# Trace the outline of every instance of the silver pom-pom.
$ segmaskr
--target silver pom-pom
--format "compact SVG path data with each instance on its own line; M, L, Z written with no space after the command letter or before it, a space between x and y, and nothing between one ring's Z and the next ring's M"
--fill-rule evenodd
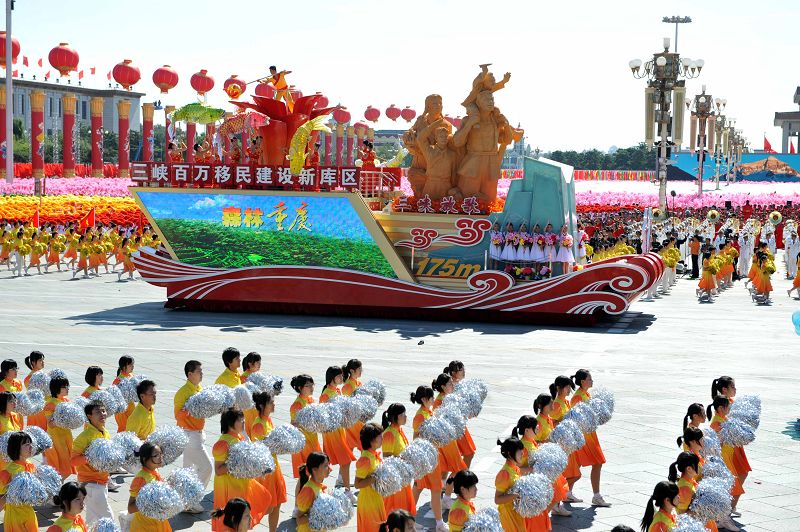
M196 470L192 467L186 468L179 468L172 471L166 479L166 482L177 492L181 499L184 509L200 503L204 496L204 487L197 474Z
M136 507L144 516L161 521L169 519L184 510L183 502L177 492L168 483L161 481L153 481L146 484L140 489L136 498Z
M462 437L466 430L466 418L462 412L453 406L445 407L443 406L436 410L435 415L447 421L453 429L454 440Z
M54 368L49 371L49 376L50 380L58 378L67 379L68 379L68 377L65 371L59 368ZM49 390L49 382L48 384L48 392Z
M125 400L119 387L115 385L107 388L106 390L118 404L118 405L122 405L118 413L123 411L127 408L128 404Z
M596 419L598 425L602 425L608 422L612 418L613 412L608 403L598 398L594 397L587 402L590 409L594 412Z
M40 454L53 446L53 441L47 432L39 427L37 426L31 425L22 430L25 432L31 437L33 445L33 454L36 455Z
M42 506L50 496L41 481L36 477L34 473L23 472L14 476L7 487L6 500L6 504L19 505Z
M314 433L325 432L329 431L331 421L329 417L331 411L327 408L325 408L325 404L314 403L306 406L298 411L295 416L295 423L303 430L307 432Z
M360 404L354 397L340 396L336 396L329 402L336 404L341 411L342 419L342 427L348 428L354 425L359 421L361 413Z
M383 404L386 398L386 390L385 386L382 382L375 380L370 380L366 382L354 392L354 395L368 395L375 399L379 407Z
M675 528L673 528L671 532L708 532L704 523L698 521L695 517L690 514L682 514L678 516Z
M742 421L748 425L754 430L758 428L760 424L761 405L760 400L757 396L743 396L735 401L731 406L728 415L729 419L737 419Z
M404 451L400 454L400 458L411 466L413 473L413 479L419 479L429 474L438 466L438 452L432 443L424 439L416 439L406 447Z
M5 462L11 462L11 460L7 453L8 440L10 436L14 432L4 432L0 437L0 461Z
M597 426L597 417L587 403L579 403L573 407L564 417L564 420L570 420L575 422L583 434L596 432Z
M286 424L274 428L274 429L263 441L273 454L279 455L284 454L294 454L298 453L305 447L306 441L305 437L301 431L292 425Z
M480 379L464 379L455 386L454 392L459 394L464 393L473 393L477 394L481 402L485 401L485 400L488 395L488 385Z
M27 386L28 390L37 390L41 391L45 395L50 395L49 384L51 379L50 375L44 371L37 371L31 375Z
M264 374L260 372L256 372L250 374L246 380L246 383L252 383L259 392L271 392L277 396L282 392L283 386L283 378L278 376Z
M93 524L89 528L89 532L122 532L118 524L111 518L105 517L100 519Z
M234 402L233 390L227 386L223 385L210 385L188 399L184 406L190 415L196 418L203 419L218 415L232 406Z
M127 407L127 403L117 400L116 396L108 390L98 390L90 395L89 400L92 402L96 401L101 403L106 409L108 415L114 415L123 412Z
M533 517L545 511L553 497L553 488L552 481L543 475L535 473L521 477L508 492L514 494L519 494L519 498L514 503L515 510L523 517Z
M333 402L327 402L319 405L325 412L324 416L325 422L322 432L331 432L343 427L343 413L340 404Z
M379 406L377 401L371 396L367 394L355 395L351 399L357 403L359 412L359 421L366 423L370 421L376 414Z
M16 401L16 405L15 412L23 416L30 416L39 413L44 409L45 403L44 395L41 391L29 389L27 392L19 392L15 393Z
M239 385L233 388L234 400L234 407L240 410L245 411L254 408L254 404L251 391L246 385Z
M373 474L374 480L373 487L381 496L385 497L398 492L405 486L410 484L413 480L414 472L410 465L398 457L389 457L382 462L376 469Z
M175 461L183 452L188 442L188 437L183 429L177 426L165 425L159 427L147 437L147 441L153 444L158 445L162 452L163 456L163 464L168 465Z
M582 448L585 444L585 438L578 425L573 421L566 419L559 423L551 433L550 437L550 441L561 446L565 453L570 454Z
M101 438L93 440L85 451L85 455L91 467L98 471L111 472L118 470L128 460L129 456L124 448L118 443L112 440Z
M89 399L85 397L81 396L77 396L72 400L73 404L77 405L80 409L80 410L84 411L86 406L90 403Z
M328 493L320 492L315 499L309 512L309 527L313 530L327 531L332 530L346 526L352 518L354 512L353 507L346 493L341 488L335 488Z
M456 392L446 395L443 399L442 407L454 407L463 413L466 417L471 419L477 417L480 413L482 409L482 401L478 392L469 388L463 388L460 392Z
M718 433L713 429L709 427L703 429L703 445L699 452L703 458L707 458L711 456L715 456L717 457L721 456L721 442Z
M438 416L432 416L421 424L419 428L419 436L429 441L438 448L443 447L456 438L455 429L447 420Z
M462 528L462 532L503 532L503 528L500 519L499 513L496 507L489 507L479 510L470 516Z
M753 427L738 419L729 419L721 424L719 434L720 442L724 445L729 445L734 447L747 445L753 442L755 438L755 433Z
M35 473L34 473L37 479L42 485L49 496L51 497L59 492L62 485L62 479L60 473L55 469L48 465L44 464L37 467Z
M138 397L136 390L138 384L144 380L148 380L148 377L144 375L138 375L127 378L121 379L120 383L117 385L124 399L125 403L134 403L138 402Z
M234 444L230 447L226 462L229 472L233 477L245 479L250 479L259 478L275 470L275 464L269 449L262 444L255 442L243 441Z
M605 388L594 388L592 391L592 398L597 399L605 403L610 412L613 413L615 406L615 398L613 392Z
M142 465L136 454L143 443L133 432L127 431L126 432L118 433L112 437L112 441L121 447L125 454L125 461L123 467L129 471L135 471Z
M722 459L722 458L715 456L711 456L706 459L702 469L702 476L705 478L712 478L719 479L725 482L729 491L732 488L734 483L734 479L732 474Z
M83 427L84 424L88 422L83 409L75 402L61 402L56 406L52 415L48 422L58 427L74 430Z
M695 495L689 507L690 512L702 522L717 521L729 516L731 511L731 501L730 488L722 479L705 478L698 483Z
M567 465L568 456L559 445L552 443L543 443L535 452L533 456L533 472L542 474L553 481L562 474Z

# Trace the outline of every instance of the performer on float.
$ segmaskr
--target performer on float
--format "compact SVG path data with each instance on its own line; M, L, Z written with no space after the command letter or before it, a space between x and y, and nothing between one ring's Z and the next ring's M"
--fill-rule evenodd
M499 263L502 251L502 233L499 222L495 221L490 232L490 242L489 255L491 262L491 269L498 269L498 263Z
M380 526L386 519L387 514L384 504L384 499L373 487L375 479L374 472L382 462L381 453L383 428L375 423L368 423L362 428L360 436L363 451L356 464L356 477L355 486L359 491L357 503L357 530L367 532L378 532Z
M179 141L177 144L174 142L169 142L168 147L169 163L182 163L184 158L184 153L188 147L184 143Z
M229 157L231 164L237 165L241 163L242 155L242 151L241 146L239 140L234 136L230 136L230 144L231 146L230 150L223 150L223 154Z
M503 234L504 246L501 254L501 258L507 265L511 265L516 259L516 247L517 236L512 222L508 221L505 227L505 230Z
M383 433L382 448L383 457L387 458L400 455L408 445L408 440L403 428L407 420L406 407L400 403L392 403L382 415L382 425L384 429ZM407 511L412 515L416 515L416 506L413 492L410 484L393 494L384 498L384 506L387 513L400 509Z
M575 261L572 249L574 241L572 236L568 232L568 227L564 224L561 229L558 241L559 247L555 262L561 263L562 271L563 274L572 273L572 265Z
M271 496L271 505L268 512L268 516L270 532L276 532L279 524L280 512L280 506L287 501L287 490L278 459L277 455L273 455L275 466L274 471L266 475L258 480ZM252 441L260 441L266 438L275 428L271 416L275 409L274 396L268 392L261 392L252 395L258 415L253 424L251 437Z
M531 255L529 243L530 237L527 224L523 221L520 225L517 240L516 259L521 267L527 266L531 259Z
M374 146L372 142L365 138L362 142L362 148L359 149L359 157L362 162L362 169L367 170L374 170L376 166L375 165L375 155L373 150Z
M556 257L556 251L555 246L558 239L556 234L554 233L552 224L548 222L545 227L544 234L545 247L544 248L545 266L552 271L552 264Z
M306 159L305 166L308 167L314 167L319 166L320 162L320 153L319 153L321 146L321 142L316 142L310 147L309 152Z
M355 459L347 443L345 429L340 427L332 431L322 433L323 450L330 460L330 465L339 465L339 473L346 494L353 504L357 501L351 490L350 465ZM325 384L319 398L319 403L325 403L342 394L339 387L342 383L343 368L336 366L330 366L326 371Z
M309 454L304 464L298 468L300 490L297 496L297 500L296 505L298 510L296 520L297 532L311 532L312 530L308 524L308 515L313 504L319 494L325 492L327 488L324 482L332 471L328 457L324 453L315 451Z
M282 100L285 102L289 112L292 113L294 106L294 101L287 82L285 76L292 73L292 71L281 70L279 73L276 66L269 66L270 76L268 79L275 89L274 100Z
M545 257L544 253L545 245L544 236L541 231L541 227L538 223L533 226L531 234L533 241L531 247L531 259L533 263L534 279L540 279L540 270L542 265L545 261Z

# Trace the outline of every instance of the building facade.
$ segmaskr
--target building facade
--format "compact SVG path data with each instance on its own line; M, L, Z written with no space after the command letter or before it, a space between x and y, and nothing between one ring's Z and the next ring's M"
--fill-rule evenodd
M800 149L800 110L797 111L783 112L775 112L774 125L782 128L781 153L789 153L789 139L795 136L795 147ZM800 86L798 86L794 94L794 102L800 108Z
M91 98L103 98L103 129L117 134L119 122L117 103L121 100L127 100L131 102L130 119L130 130L140 131L141 111L141 99L145 94L116 88L96 89L59 82L44 82L19 78L13 78L13 118L21 120L26 131L31 129L30 93L36 90L45 92L44 110L45 132L48 136L62 131L63 123L62 95L73 94L76 98L75 120L78 127L89 126L91 118ZM0 84L5 85L5 77L0 78Z

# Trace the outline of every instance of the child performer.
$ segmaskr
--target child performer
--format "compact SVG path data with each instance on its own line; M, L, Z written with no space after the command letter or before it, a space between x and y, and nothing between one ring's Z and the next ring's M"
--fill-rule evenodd
M611 507L610 503L606 502L600 493L600 481L602 465L606 460L595 431L584 435L586 440L586 444L577 453L576 457L581 467L591 466L591 483L594 495L591 502L592 506L603 507ZM574 406L579 403L590 399L589 389L593 386L593 382L590 372L585 369L579 369L572 378L573 382L578 388L573 395L570 405Z
M443 481L447 478L448 471L451 476L463 469L467 468L462 458L458 448L457 441L452 441L439 450L439 464L442 475ZM442 404L443 398L454 390L454 384L453 379L448 373L441 373L432 383L432 388L438 393L437 402L435 401L433 406L435 411L438 406ZM442 499L443 509L449 510L451 506L452 502L450 495L452 491L452 484L447 484Z
M224 508L218 508L211 513L212 519L221 519L223 527L221 528L226 532L245 532L251 528L251 510L250 505L246 500L237 497L232 499L227 502Z
M519 531L528 530L525 520L514 508L514 501L518 499L520 495L508 493L520 477L530 472L530 468L523 466L524 445L519 439L512 437L502 442L499 441L501 455L507 460L495 478L495 486L496 490L494 500L500 515L500 520L504 530L509 531ZM541 528L542 532L547 529Z
M256 352L251 352L246 355L242 361L242 367L244 370L240 377L241 383L246 382L247 378L253 373L259 372L261 368L261 355ZM248 436L252 438L251 432L253 423L258 416L257 409L253 408L244 411L245 417L245 429Z
M231 347L227 347L222 354L222 359L226 368L215 381L215 384L222 384L227 386L233 388L242 383L241 376L239 369L241 365L240 353L238 349Z
M352 396L355 392L362 384L360 378L363 372L363 366L361 361L357 359L351 359L342 367L343 373L344 384L342 388L342 394L346 396ZM353 425L345 429L347 439L347 443L350 449L357 449L361 452L360 441L360 431L365 423L358 421Z
M346 441L345 429L341 427L329 432L322 433L323 445L323 450L329 458L331 465L338 465L340 475L346 493L354 504L356 499L351 490L350 471L350 465L355 459ZM342 368L338 366L331 366L326 371L325 384L319 398L319 403L325 403L341 394L339 387L342 383Z
M56 469L64 480L76 471L72 464L73 438L71 430L46 423L48 434L53 442L53 446L43 452L48 465ZM69 381L65 378L52 378L49 383L49 389L51 397L48 397L43 411L46 421L49 421L58 405L63 402L69 402L67 396L69 392Z
M412 532L417 530L414 517L408 512L404 510L396 510L389 513L385 522L380 525L379 532Z
M568 396L575 389L575 385L569 377L560 374L549 387L550 394L553 399L553 409L550 415L556 427L562 420L571 407ZM564 500L568 502L583 502L572 494L572 486L581 478L580 466L577 460L577 451L569 454L567 466L563 474L566 479L569 488ZM558 510L568 511L559 503Z
M154 408L157 396L156 387L155 383L150 380L143 380L137 386L136 390L139 401L128 420L126 426L127 431L134 432L143 442L155 430L156 424Z
M430 506L436 522L435 532L447 532L447 527L442 518L442 476L441 472L442 456L439 452L439 464L430 474L416 481L413 492L416 503L422 490L428 488L431 492L431 501ZM433 388L425 386L419 386L416 391L411 393L410 398L411 402L420 405L413 419L414 438L419 437L419 426L433 415L432 407L434 402Z
M535 446L523 441L526 446L526 451L532 453L540 443L544 443L549 442L550 435L554 428L554 423L551 417L550 417L554 409L554 402L550 394L545 393L538 396L533 403L533 407L537 423L534 434ZM569 488L566 479L562 474L557 477L553 484L554 492L552 507L552 511L553 515L568 517L572 513L562 506L561 502L566 499Z
M22 382L17 379L18 373L18 366L16 361L12 359L5 359L0 364L0 391L3 391L15 393L22 392L23 388Z
M139 530L153 532L171 532L172 530L168 520L158 520L144 516L137 508L136 499L140 490L149 483L163 480L157 469L163 466L163 454L159 446L146 441L137 452L142 468L135 476L131 484L127 508L128 514L133 516L130 527L134 531Z
M676 483L679 489L678 500L676 506L677 512L680 514L687 512L697 489L699 470L699 460L698 456L690 452L681 452L674 463L670 465L668 475L668 481ZM706 529L713 532L718 532L716 523L713 521L706 522ZM681 476L677 477L680 471Z
M662 481L655 485L653 494L648 501L644 516L641 522L641 528L642 532L668 532L675 528L677 517L675 509L678 497L679 489L677 485L671 482L666 481ZM654 508L659 507L658 513Z
M28 389L31 377L36 373L43 370L44 366L44 356L42 352L38 351L32 351L24 360L25 365L32 371L25 377L23 383L26 389ZM27 422L29 426L36 426L46 431L47 429L47 420L43 411L39 413L29 416Z
M85 376L85 381L88 385L82 393L81 396L88 399L94 392L102 390L103 376L103 370L98 366L89 366L86 371Z
M386 519L386 512L383 498L372 486L374 482L373 474L382 461L380 451L382 444L382 437L383 429L375 423L368 423L363 427L360 435L363 451L356 465L356 477L355 486L359 490L357 505L357 527L359 531L370 532L378 532L380 526Z
M457 441L457 445L467 468L469 468L477 448L467 426L463 436ZM465 366L461 361L453 360L445 368L443 372L450 375L453 380L454 386L465 378ZM435 401L434 405L436 409L438 406ZM440 404L442 402L437 398ZM440 399L443 399L443 394Z
M315 451L309 454L304 465L300 466L298 470L301 488L297 497L297 503L298 515L296 519L297 532L312 532L308 524L308 514L318 494L327 490L324 482L332 470L330 464L328 457L324 453Z
M290 407L290 418L293 425L297 412L306 406L313 403L314 382L312 377L306 374L302 374L292 378L290 384L292 388L299 394ZM301 429L306 440L306 445L300 452L292 455L292 462L294 478L300 478L299 468L305 463L312 452L317 452L321 451L318 434L307 432Z
M270 532L276 532L279 523L280 513L280 506L287 501L287 489L277 456L273 455L275 466L275 470L258 480L271 495L272 505L269 510L269 524ZM275 409L274 396L268 392L262 392L252 395L258 415L252 428L252 440L257 441L263 440L272 432L274 425L271 416Z
M201 483L206 487L213 471L213 464L210 456L204 445L205 439L204 428L206 420L192 417L184 407L188 399L202 390L201 382L203 378L202 363L196 360L189 360L184 367L184 371L187 381L176 393L174 399L174 413L177 426L183 429L189 439L183 453L183 467L194 467ZM203 509L200 504L187 508L187 513L196 514L202 513Z
M117 375L113 382L113 385L118 385L125 379L132 378L135 365L133 357L124 355L118 359L118 366ZM128 405L125 411L114 415L118 428L118 432L126 432L127 421L136 406L132 401Z
M448 523L450 532L461 532L466 522L475 512L475 505L471 502L477 495L478 476L470 470L462 470L455 475L451 480L454 485L454 492L457 498L452 506L448 516Z
M59 507L62 513L60 517L48 528L46 532L87 532L87 527L82 515L85 507L86 489L78 483L73 481L63 484L58 493L53 499L54 504Z
M105 407L100 403L95 401L88 404L84 409L89 423L73 443L72 458L72 465L77 471L77 481L85 487L87 493L86 500L86 523L90 526L100 519L106 517L113 519L114 516L108 501L109 473L95 470L89 463L84 453L93 441L100 438L111 440L110 435L105 427L107 415Z
M21 473L35 473L36 467L30 460L33 453L33 445L31 437L27 433L19 431L11 434L8 439L7 446L7 453L11 461L5 464L4 468L0 471L0 510L4 510L4 527L7 532L38 532L38 523L36 513L33 507L29 505L6 503L6 495L8 487L14 477Z
M522 441L524 448L521 466L533 468L533 455L538 447L536 439L536 432L539 424L537 418L529 415L523 415L518 421L517 425L512 430L512 438L518 438ZM552 528L550 517L550 508L556 504L552 502L545 511L533 517L524 517L526 530L542 530L546 531ZM556 482L554 482L554 495L556 492ZM566 492L565 488L562 493Z
M409 444L403 428L407 420L406 407L400 403L392 403L382 415L383 437L382 449L384 457L399 456ZM387 514L397 509L405 510L412 515L416 515L416 505L411 485L407 485L394 494L385 497L384 504Z

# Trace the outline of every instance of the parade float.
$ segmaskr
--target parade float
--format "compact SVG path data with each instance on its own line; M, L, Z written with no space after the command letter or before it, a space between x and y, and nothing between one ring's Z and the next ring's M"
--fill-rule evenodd
M402 138L413 162L406 172L413 195L399 191L401 168L376 163L368 149L354 165L321 164L314 146L318 133L327 129L324 120L333 111L320 94L283 100L255 94L250 102L231 101L241 110L234 123L222 123L221 130L233 132L249 123L262 142L250 164L131 163L132 195L163 242L166 253L142 248L133 259L145 281L167 289L167 307L192 309L538 323L585 324L604 316L618 315L660 278L664 267L659 255L650 254L616 257L536 280L536 276L498 270L489 252L494 224L567 226L569 234L577 236L572 168L546 159L525 159L523 178L513 180L501 209L497 200L497 186L505 147L521 136L494 104L494 94L510 80L508 74L499 83L484 65L463 104L467 114L456 128L442 116L442 97L436 94L426 97L425 109Z

